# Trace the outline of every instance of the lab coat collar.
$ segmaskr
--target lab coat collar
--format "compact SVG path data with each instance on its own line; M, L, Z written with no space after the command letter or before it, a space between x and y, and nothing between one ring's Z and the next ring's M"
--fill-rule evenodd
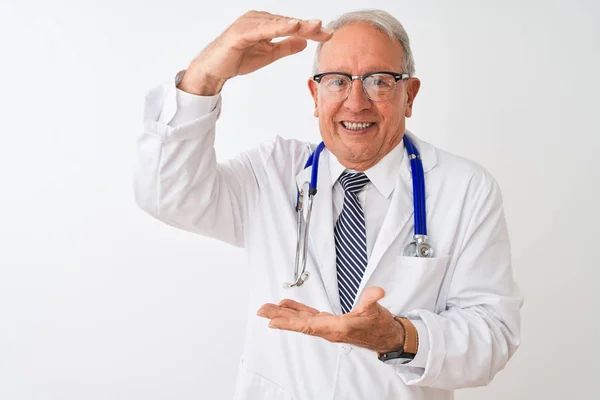
M403 138L400 143L385 156L375 165L365 171L365 173L369 179L381 194L388 199L395 187L397 176L400 170L397 166L403 163L409 164L409 160L405 156L406 152L404 142ZM424 142L419 139L411 132L406 129L405 133L413 142L421 154L424 172L427 172L433 168L437 162L437 157L434 147L428 143ZM330 154L329 161L329 167L331 174L331 184L335 184L343 172L348 171L353 171L345 168L332 153Z
M410 131L406 129L405 135L409 137L420 153L423 167L425 173L429 172L437 163L437 154L436 150L434 146L420 139L416 136ZM409 165L408 157L404 157L403 162L407 165ZM406 154L406 150L404 153Z
M384 196L388 197L390 177L394 177L392 181L395 185L395 179L397 175L396 171L395 163L410 165L407 157L403 139L396 147L377 164L366 171L371 181L376 181L381 183L379 184L373 182ZM432 169L437 163L437 157L435 147L428 143L420 139L407 129L404 134L409 137L420 152L424 171L426 173ZM319 164L320 166L319 181L322 181L321 176L325 174L324 170L321 165L328 165L331 186L333 186L339 177L346 169L329 150L325 149L321 155ZM299 189L303 183L310 181L311 171L309 167L299 172L295 178ZM316 146L311 146L311 151L315 150ZM328 159L327 163L323 162Z

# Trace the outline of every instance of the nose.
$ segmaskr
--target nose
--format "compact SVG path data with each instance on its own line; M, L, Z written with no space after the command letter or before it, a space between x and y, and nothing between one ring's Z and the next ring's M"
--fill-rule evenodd
M367 109L371 107L371 101L366 95L362 86L363 82L359 79L355 79L352 84L350 93L349 93L347 98L344 102L344 107L353 112L359 112L363 110Z

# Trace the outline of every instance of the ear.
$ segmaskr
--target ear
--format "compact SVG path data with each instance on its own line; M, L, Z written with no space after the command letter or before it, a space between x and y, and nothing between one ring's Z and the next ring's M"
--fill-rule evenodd
M406 81L407 87L407 101L405 111L405 117L412 117L412 108L414 100L420 88L420 80L417 78L409 78L407 82Z
M318 118L318 84L313 79L309 78L308 83L309 90L314 101L315 107L314 112L314 116Z

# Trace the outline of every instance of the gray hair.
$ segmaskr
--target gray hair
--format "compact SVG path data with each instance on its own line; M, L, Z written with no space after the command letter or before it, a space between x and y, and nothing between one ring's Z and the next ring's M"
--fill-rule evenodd
M411 49L408 35L401 23L394 17L385 11L372 9L373 10L364 10L349 12L342 15L325 26L329 29L335 30L351 24L361 22L368 23L388 35L391 39L396 40L401 44L403 52L403 72L408 73L410 77L414 77L415 71L414 60ZM319 42L316 50L313 67L313 73L317 75L319 64L320 54L323 42Z

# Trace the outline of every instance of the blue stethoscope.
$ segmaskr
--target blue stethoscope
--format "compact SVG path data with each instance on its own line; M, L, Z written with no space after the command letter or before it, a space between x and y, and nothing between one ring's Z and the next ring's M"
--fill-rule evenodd
M314 197L317 192L317 186L319 159L321 153L325 147L322 141L309 157L304 168L312 167L310 182L306 182L298 192L296 205L297 221L297 240L294 277L294 282L284 284L284 288L299 287L310 277L306 269L308 233ZM419 152L410 139L404 134L404 143L410 160L413 192L414 218L414 240L404 248L404 256L427 258L433 257L433 249L427 241L426 214L424 175L423 167ZM307 213L304 231L302 231L304 200L308 191Z

